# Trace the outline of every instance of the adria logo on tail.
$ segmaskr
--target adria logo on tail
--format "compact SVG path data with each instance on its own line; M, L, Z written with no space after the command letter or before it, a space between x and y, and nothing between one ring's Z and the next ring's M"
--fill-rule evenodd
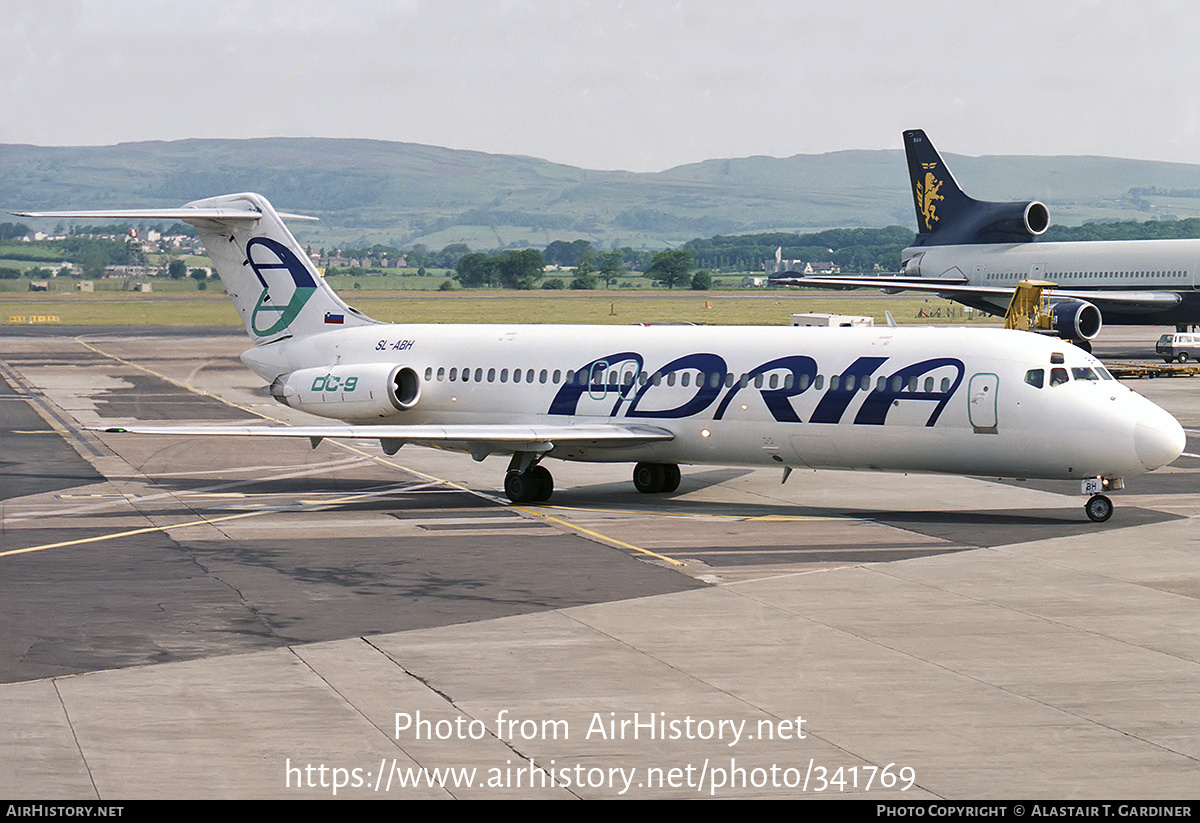
M249 264L263 287L252 314L251 325L255 334L266 337L287 329L318 288L306 265L286 246L268 237L256 237L247 242L246 253ZM278 270L284 270L291 278L286 282L278 278L273 278L273 284L266 276ZM289 284L294 289L288 301L283 303L284 292ZM262 322L271 324L265 328L260 326L260 315L265 315ZM273 285L275 290L275 295L271 295Z

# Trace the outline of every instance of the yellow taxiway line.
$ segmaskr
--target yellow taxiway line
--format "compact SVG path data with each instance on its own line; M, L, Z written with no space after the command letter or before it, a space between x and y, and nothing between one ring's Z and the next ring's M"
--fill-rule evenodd
M213 399L251 415L282 425L289 425L287 422L241 405L222 397L179 381L149 368L104 351L80 338L76 338L77 342L94 353L163 380L181 389ZM280 509L274 507L264 510L170 526L148 528L10 551L0 553L0 557L94 542L175 528L221 522L235 518L255 516ZM544 513L514 505L509 505L512 509L549 521L597 540L663 561L678 567L685 566L683 562ZM411 474L488 500L499 505L508 505L495 497L432 475L427 474L359 449L351 444L333 440L333 445L373 461ZM336 504L332 500L325 505Z

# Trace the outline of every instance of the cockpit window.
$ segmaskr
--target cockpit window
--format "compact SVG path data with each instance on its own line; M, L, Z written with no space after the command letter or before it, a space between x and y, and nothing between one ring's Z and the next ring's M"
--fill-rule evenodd
M1052 387L1060 385L1069 382L1069 378L1066 368L1053 368L1051 371L1049 385Z
M1051 364L1062 364L1065 362L1063 353L1059 352L1055 352L1051 354Z
M1030 369L1025 376L1025 382L1030 385L1040 389L1044 384L1044 369Z
M1081 367L1074 367L1071 369L1074 380L1087 380L1096 381L1099 379L1095 372L1091 368Z

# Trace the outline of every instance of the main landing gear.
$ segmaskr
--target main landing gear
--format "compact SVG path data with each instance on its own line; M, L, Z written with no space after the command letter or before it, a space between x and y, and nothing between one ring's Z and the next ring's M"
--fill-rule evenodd
M537 456L526 453L513 454L504 482L505 495L514 503L546 502L550 498L553 491L553 479L549 470L537 463Z
M514 503L544 502L549 500L553 490L553 479L551 473L541 465L532 467L525 471L511 470L507 472L504 482L505 495Z
M537 456L529 454L514 454L504 480L504 492L512 503L539 503L548 501L553 491L553 479L551 473L537 462ZM639 463L634 467L633 478L634 484L639 492L650 494L675 492L681 483L681 473L678 464Z
M681 473L678 465L672 464L643 463L636 464L633 473L633 482L638 491L644 493L668 493L676 491L681 481Z

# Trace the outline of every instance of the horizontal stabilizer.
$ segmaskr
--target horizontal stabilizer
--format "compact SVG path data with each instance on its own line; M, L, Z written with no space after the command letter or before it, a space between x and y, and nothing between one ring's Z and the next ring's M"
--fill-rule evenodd
M10 212L16 216L31 218L60 219L168 220L177 220L190 223L199 220L229 221L234 220L259 220L264 215L260 211L249 209L217 208L204 209L196 208L174 208L168 209L99 210L79 211L17 212ZM276 212L282 220L303 221L317 221L316 217Z
M286 338L299 338L326 333L333 324L341 329L378 323L349 306L328 286L314 264L308 250L298 242L283 220L311 220L316 218L278 213L263 196L248 192L194 201L181 207L75 211L13 212L21 216L35 218L98 220L154 220L186 222L196 227L197 233L255 345L262 345Z

